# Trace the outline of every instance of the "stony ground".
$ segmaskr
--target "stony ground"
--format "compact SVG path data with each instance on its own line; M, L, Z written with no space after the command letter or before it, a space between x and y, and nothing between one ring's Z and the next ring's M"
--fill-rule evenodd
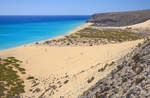
M82 96L78 97L81 98L150 98L150 59L150 41L148 40L141 45L140 43L134 51L128 54L123 58L117 61L116 67L109 75L98 82L97 82L95 86L91 87L88 91L84 92Z
M26 89L29 91L25 91L27 92L20 97L23 98L49 98L55 94L57 92L58 92L59 89L64 86L69 82L69 78L70 78L68 74L66 72L63 77L59 77L53 74L49 75L49 77L33 77L31 76L27 78L28 82L28 85L30 85L30 88Z

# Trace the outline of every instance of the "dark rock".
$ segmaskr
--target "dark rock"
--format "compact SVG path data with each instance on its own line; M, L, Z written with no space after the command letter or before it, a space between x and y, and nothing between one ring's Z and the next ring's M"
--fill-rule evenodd
M97 92L95 95L95 98L106 98L107 94L108 93L101 94Z
M94 79L94 77L93 77L87 80L89 81L86 82L91 83Z
M136 84L138 84L144 80L144 77L140 77L142 78L136 78Z
M41 89L40 88L36 88L33 92L34 94L36 92L37 93L41 91Z
M69 81L69 80L67 80L63 82L65 83L63 84L67 84Z
M122 78L122 82L127 82L128 79L126 78Z
M132 68L134 72L138 74L142 72L143 70L144 69L140 66L135 66Z

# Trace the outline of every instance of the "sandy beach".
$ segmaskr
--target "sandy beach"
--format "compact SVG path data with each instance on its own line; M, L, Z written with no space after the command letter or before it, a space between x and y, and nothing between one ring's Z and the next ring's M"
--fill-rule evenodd
M31 44L14 48L8 49L1 51L0 52L0 56L3 57L13 56L22 61L23 61L22 67L24 67L28 76L33 76L37 79L36 83L39 84L34 87L32 85L32 81L25 80L25 86L26 84L25 91L26 91L25 95L22 96L26 97L29 96L33 98L37 98L37 96L42 96L43 92L45 97L51 96L51 98L60 98L61 95L64 98L76 98L86 90L93 85L100 79L106 76L113 68L114 67L111 67L103 73L99 73L98 70L103 67L104 67L106 63L111 63L113 60L114 62L133 50L138 44L143 42L142 38L141 40L132 41L128 41L120 43L109 44L96 46L88 46L66 47L68 46L60 47L54 46L54 47L35 45L37 44ZM67 34L71 34L74 33L91 25L91 23L86 23L86 24L80 27ZM41 92L35 93L30 92L38 88L40 88ZM94 80L90 83L86 82L93 76L94 76ZM47 91L47 87L52 87L52 88ZM61 38L64 36L59 36L61 37L54 38L57 39ZM25 76L24 79L26 78Z
M86 23L78 27L71 31L67 32L67 34L60 36L50 39L48 40L56 40L62 38L63 38L68 35L75 33L76 33L76 32L88 27L94 23ZM43 42L45 41L41 41L39 42Z
M1 0L0 5L0 98L150 98L150 5L149 7L150 1L127 0L125 1L120 0L115 1L97 0L46 0L44 3L43 0L21 0Z

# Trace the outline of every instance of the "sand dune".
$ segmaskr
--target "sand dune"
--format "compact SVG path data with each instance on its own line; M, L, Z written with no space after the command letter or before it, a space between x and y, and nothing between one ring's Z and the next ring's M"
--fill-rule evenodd
M48 97L51 96L51 98L60 98L61 95L65 98L76 98L86 90L93 85L100 79L106 76L113 68L114 67L111 67L103 73L99 73L98 70L103 67L107 63L111 63L111 62L119 59L134 49L137 44L143 42L143 40L135 40L137 41L132 41L119 43L102 45L96 46L88 46L66 47L68 46L60 47L52 47L41 45L43 46L32 44L0 51L0 56L3 57L13 56L17 58L18 59L23 61L23 65L22 65L26 70L28 76L33 76L38 79L36 82L38 85L34 87L31 85L33 85L33 81L29 81L25 80L26 90L25 88L26 92L23 96L29 97L36 98L40 96ZM88 23L84 25L80 27L67 34L70 34L78 31L91 25L91 23ZM147 22L131 26L134 27L140 27L142 26L147 28L149 25L150 21L147 21ZM42 91L37 93L33 92L33 91L38 88ZM94 80L90 83L86 82L91 78L94 77ZM61 37L54 38L57 39L62 37L64 36L59 36ZM47 87L50 87L54 89L50 89Z
M84 46L78 47L53 47L43 46L29 45L0 51L0 56L5 57L10 56L14 56L19 59L23 61L23 67L25 67L26 71L28 74L38 78L47 78L52 74L57 76L55 77L63 77L65 73L66 74L70 77L66 79L69 81L69 82L60 88L58 90L55 94L54 98L56 98L60 96L66 96L65 98L69 96L72 96L68 98L75 98L89 87L98 81L103 75L96 77L95 78L93 83L88 84L87 81L93 74L97 74L94 72L96 71L100 68L106 63L117 60L118 59L125 55L130 51L140 42L142 42L142 40L137 40L139 41L134 41L121 43L102 45L89 47L91 46L83 47ZM26 92L31 93L28 91L30 87L27 87ZM38 87L40 88L42 85L44 84L40 84ZM38 96L41 94L39 93L36 95L35 93L34 95ZM97 66L93 68L93 66ZM104 76L106 75L105 73ZM46 81L49 82L51 81ZM31 94L26 94L29 95Z
M150 20L137 24L129 26L129 27L136 28L140 28L145 29L149 28L150 30Z
M131 48L134 45L141 41L140 39L139 41L125 42L123 43L111 44L96 46L89 47L91 46L83 47L55 47L41 46L31 45L23 46L6 50L0 51L0 56L14 56L23 61L28 72L34 75L40 76L44 76L50 73L61 72L68 72L73 74L77 72L82 71L77 69L82 69L87 68L92 66L90 65L94 65L100 62L105 62L109 60L111 59L109 58L115 58L118 56L123 55L121 54L126 54L124 50L125 49ZM119 55L118 54L118 53L122 53Z

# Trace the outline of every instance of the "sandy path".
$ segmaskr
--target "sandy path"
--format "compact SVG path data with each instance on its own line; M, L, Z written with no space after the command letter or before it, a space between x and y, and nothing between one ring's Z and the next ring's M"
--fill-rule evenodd
M93 72L97 71L101 66L113 60L116 60L127 54L130 51L140 42L142 42L142 40L137 40L139 41L123 42L125 43L110 44L97 46L77 47L57 47L39 46L31 45L23 46L6 50L0 51L0 56L5 57L10 56L14 56L19 59L23 61L23 65L25 68L27 73L33 76L38 77L47 77L51 74L58 74L56 75L60 77L65 73L66 73L70 76L69 81L65 86L61 87L57 93L55 94L54 98L56 98L62 95L66 98L70 95L72 95L68 98L73 98L80 94L84 91L89 87L95 83L97 82L100 77L95 78L94 82L93 82L89 84L87 83L87 79L93 75ZM94 69L91 69L91 67L97 65ZM101 77L106 75L107 74L102 74Z

